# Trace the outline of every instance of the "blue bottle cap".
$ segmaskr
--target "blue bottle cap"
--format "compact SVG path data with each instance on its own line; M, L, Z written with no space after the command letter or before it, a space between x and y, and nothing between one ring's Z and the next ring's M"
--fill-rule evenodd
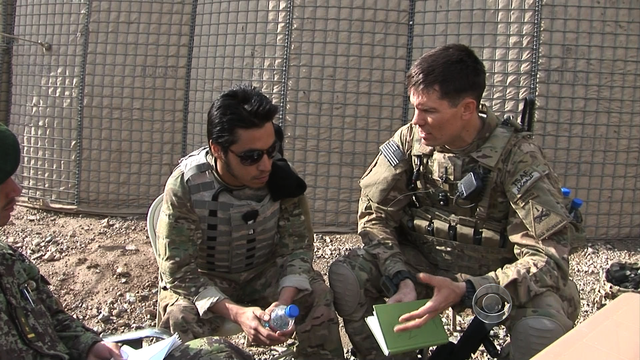
M562 187L561 190L564 197L569 197L571 193L571 190L568 188Z
M290 304L292 305L288 305L285 309L285 313L288 317L293 318L299 315L299 308L294 304Z
M582 205L583 204L583 200L579 198L574 198L571 202L571 208L575 209L579 209Z

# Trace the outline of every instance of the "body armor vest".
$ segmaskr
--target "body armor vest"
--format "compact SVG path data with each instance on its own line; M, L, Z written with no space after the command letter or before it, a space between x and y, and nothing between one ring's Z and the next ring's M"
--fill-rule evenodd
M474 276L483 275L516 260L513 249L506 232L510 209L510 204L506 196L500 196L504 189L497 181L502 159L517 138L512 127L498 125L480 148L469 155L463 156L454 153L438 152L431 148L422 145L419 136L414 136L412 153L414 173L410 180L409 190L414 192L413 205L407 208L408 215L400 226L428 260L440 268L456 273L462 273ZM475 184L481 184L479 190L462 200L459 191L461 180L473 172ZM488 115L494 117L486 121L498 122L493 114Z
M277 240L277 226L280 209L280 203L272 200L266 188L261 200L256 201L256 192L252 189L243 189L235 190L228 187L214 175L214 168L207 159L209 152L208 148L204 147L188 155L180 164L184 174L185 181L189 188L193 206L200 219L200 225L203 237L198 249L198 267L201 271L231 273L245 272L272 260Z

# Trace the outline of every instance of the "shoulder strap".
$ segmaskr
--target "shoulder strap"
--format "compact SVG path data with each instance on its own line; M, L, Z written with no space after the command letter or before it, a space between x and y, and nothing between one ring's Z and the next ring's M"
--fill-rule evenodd
M477 150L469 154L478 161L485 167L492 171L494 170L496 165L502 157L505 149L510 142L514 134L514 127L499 125L492 133L487 141Z
M482 198L478 204L475 216L479 224L483 228L487 218L487 213L491 195L491 191L497 181L498 174L496 170L496 166L499 162L511 148L517 137L512 127L500 125L493 132L485 144L470 155L480 162L479 163L489 171L489 180L484 188L485 190Z
M207 157L208 147L203 147L188 155L184 158L180 160L180 164L177 166L181 166L184 173L184 177L187 182L194 174L201 173L212 170L212 165L207 161Z

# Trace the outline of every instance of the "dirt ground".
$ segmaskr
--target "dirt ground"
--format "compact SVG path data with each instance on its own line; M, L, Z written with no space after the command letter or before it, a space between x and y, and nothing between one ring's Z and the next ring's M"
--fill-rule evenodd
M103 335L118 333L155 326L157 291L157 267L147 235L145 216L124 218L66 214L18 207L8 225L0 230L0 238L19 249L31 258L50 281L52 290L60 299L69 312ZM606 242L593 242L575 252L571 257L572 275L581 291L582 305L581 322L607 303L610 299L601 279L603 271L614 261L640 261L640 242L632 239ZM356 234L315 234L315 267L326 276L329 264L336 258L360 243ZM270 349L248 348L259 359L268 359L282 349ZM499 344L504 342L504 330L499 330L494 334ZM343 341L347 353L351 345L343 332ZM242 336L235 336L232 341L242 343ZM476 355L476 359L486 358L481 351ZM468 319L459 319L463 326Z

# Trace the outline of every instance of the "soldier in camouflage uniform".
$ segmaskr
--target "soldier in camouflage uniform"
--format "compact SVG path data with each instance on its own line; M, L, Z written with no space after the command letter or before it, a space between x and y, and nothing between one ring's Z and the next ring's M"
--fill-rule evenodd
M365 247L355 249L332 264L329 271L330 286L334 292L336 310L344 320L345 327L359 359L384 359L363 318L372 313L372 305L385 301L381 284L392 290L387 303L412 301L418 298L432 298L418 311L404 315L396 331L402 331L421 326L450 307L459 308L469 307L475 291L486 284L498 284L506 288L513 301L513 309L504 323L511 336L511 347L501 355L511 359L528 359L572 328L579 314L580 300L577 288L569 277L569 252L572 241L583 236L582 228L572 220L563 204L559 181L530 135L515 131L514 126L504 126L480 101L485 88L485 67L472 50L463 45L454 44L435 49L423 55L412 67L407 76L410 99L415 109L412 122L400 128L391 139L382 145L379 153L360 181L361 191L358 216L358 230ZM412 358L410 353L395 358Z
M118 344L103 342L99 335L66 312L59 301L48 288L49 283L30 260L16 249L0 240L0 359L34 359L121 360ZM16 171L20 162L20 148L17 138L7 127L0 123L0 228L7 224L22 189L11 177ZM211 338L207 338L184 344L177 348L164 359L173 360L183 359L192 360L220 360L229 359L248 360L252 357L227 341Z
M312 268L314 238L305 191L307 186L282 157L281 145L282 137L281 129L272 122L279 108L257 89L247 86L238 86L220 95L209 110L207 129L208 146L202 147L182 159L166 183L162 208L157 227L158 255L162 290L159 298L160 326L171 329L185 339L197 338L215 333L228 318L239 325L252 343L269 346L284 343L295 332L297 336L296 359L340 359L344 357L332 294L319 272ZM301 309L293 330L274 332L265 325L273 308L282 305L296 304Z

